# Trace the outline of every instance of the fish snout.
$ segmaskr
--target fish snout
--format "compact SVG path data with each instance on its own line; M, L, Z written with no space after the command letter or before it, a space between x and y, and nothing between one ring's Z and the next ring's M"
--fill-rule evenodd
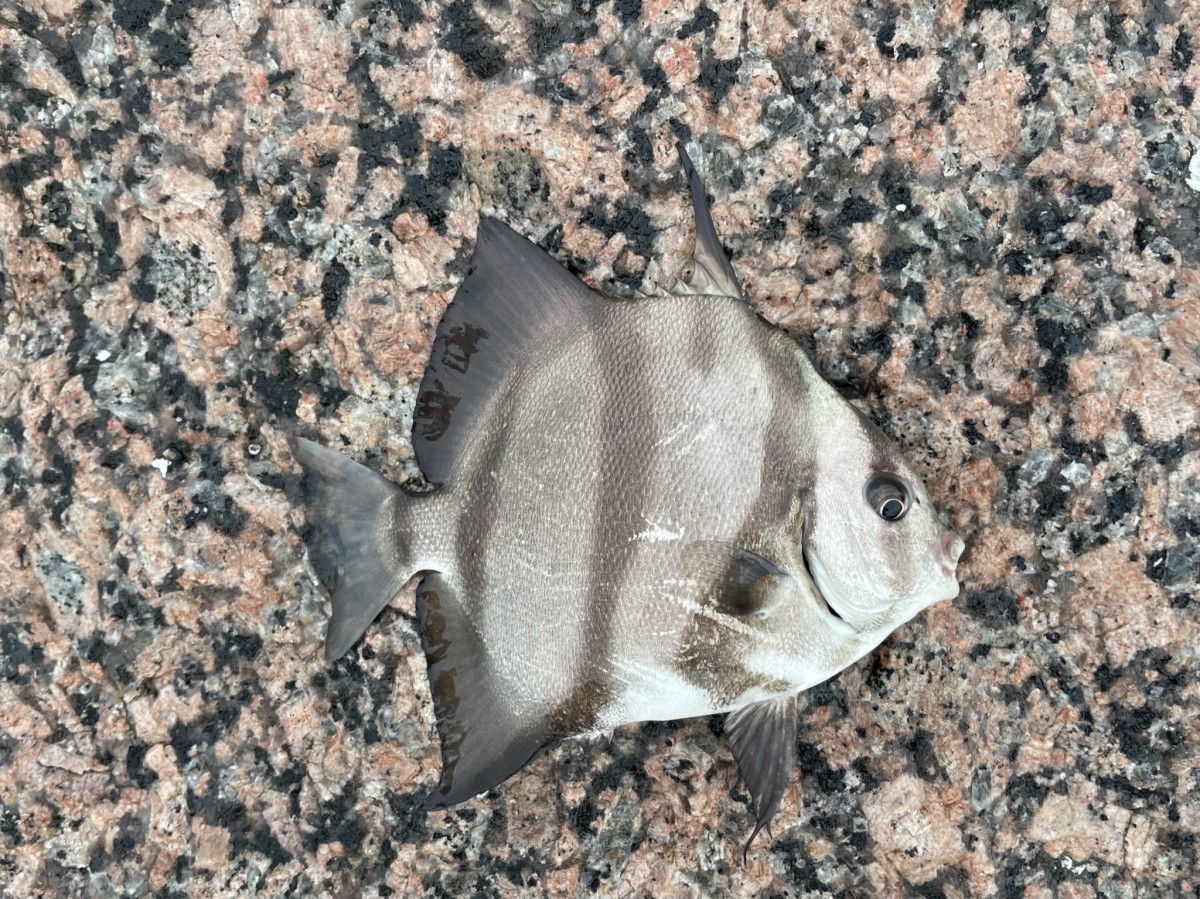
M942 573L949 577L954 577L957 562L965 549L965 542L951 530L946 530L935 542L933 551L934 559Z

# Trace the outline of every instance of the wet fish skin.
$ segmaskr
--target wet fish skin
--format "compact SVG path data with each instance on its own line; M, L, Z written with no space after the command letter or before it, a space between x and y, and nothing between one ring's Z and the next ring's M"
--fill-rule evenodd
M312 553L339 570L326 652L331 659L347 651L404 584L419 576L418 612L443 747L443 775L430 806L458 803L502 782L543 748L562 738L605 731L632 722L731 712L725 728L757 809L756 834L777 810L793 762L796 694L856 661L924 607L958 593L954 569L963 541L941 526L921 481L891 442L820 377L797 342L754 315L719 244L697 173L681 149L697 217L696 273L676 294L630 301L604 299L507 226L484 219L467 277L441 320L414 418L414 445L422 471L438 489L413 495L340 455L299 437L292 446L318 492Z

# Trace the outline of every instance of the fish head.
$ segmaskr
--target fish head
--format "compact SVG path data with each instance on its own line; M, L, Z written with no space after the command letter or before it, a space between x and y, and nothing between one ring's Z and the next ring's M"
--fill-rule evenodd
M922 482L893 443L869 419L838 396L826 406L818 446L816 476L804 513L803 548L805 561L822 598L836 615L860 633L890 632L928 606L957 596L956 564L965 547L963 540L942 524Z

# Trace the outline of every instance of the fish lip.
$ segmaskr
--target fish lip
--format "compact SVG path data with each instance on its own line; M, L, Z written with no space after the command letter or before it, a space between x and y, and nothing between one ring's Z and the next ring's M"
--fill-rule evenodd
M935 543L933 556L940 571L945 577L957 580L956 575L957 562L965 550L965 542L954 531L947 529L940 536Z

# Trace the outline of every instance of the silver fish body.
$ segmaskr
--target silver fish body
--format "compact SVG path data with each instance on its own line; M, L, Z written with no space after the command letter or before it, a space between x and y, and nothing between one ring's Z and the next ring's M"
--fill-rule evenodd
M729 712L726 729L763 827L774 814L792 768L796 695L856 661L924 607L958 593L954 570L963 542L939 524L924 488L890 441L824 381L792 338L760 320L745 302L716 239L698 177L681 149L693 192L698 228L695 274L680 294L637 300L610 300L588 289L535 246L498 222L484 219L468 275L442 320L414 417L414 448L434 491L412 495L330 450L297 438L294 451L320 489L313 551L339 569L326 654L333 659L348 650L400 588L418 576L418 610L443 747L443 775L431 806L460 802L507 779L542 748L560 739L632 723Z

